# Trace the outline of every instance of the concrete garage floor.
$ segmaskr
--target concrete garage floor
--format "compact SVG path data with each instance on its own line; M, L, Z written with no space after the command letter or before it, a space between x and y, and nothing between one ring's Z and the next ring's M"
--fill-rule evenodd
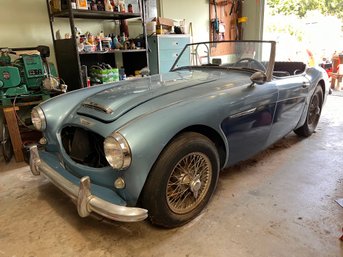
M176 256L193 257L198 256L253 257L288 257L292 256L331 257L343 257L343 243L339 239L342 233L343 219L343 208L334 201L343 197L343 97L329 95L317 132L309 139L300 139L293 133L269 149L250 160L224 171L221 175L217 190L208 207L196 220L181 228L169 230L157 228L146 222L128 224L95 219L94 217L80 218L72 202L54 186L41 177L33 177L25 165L12 163L7 165L1 164L0 183L0 256L31 256L121 256L154 256L159 257ZM12 165L24 167L14 170L3 171Z

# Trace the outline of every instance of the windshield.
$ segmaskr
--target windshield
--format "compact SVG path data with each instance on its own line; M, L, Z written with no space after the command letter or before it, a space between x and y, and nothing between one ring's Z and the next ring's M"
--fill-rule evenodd
M186 68L190 69L194 67L201 67L216 66L226 68L251 70L256 71L260 71L266 74L270 78L274 63L275 49L275 42L271 41L221 41L217 42L204 42L191 44L187 44L176 61L171 70Z

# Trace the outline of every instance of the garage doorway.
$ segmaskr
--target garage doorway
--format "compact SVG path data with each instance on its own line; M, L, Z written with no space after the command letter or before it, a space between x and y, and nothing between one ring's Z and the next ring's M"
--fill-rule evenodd
M281 1L267 0L265 2L263 33L263 40L275 40L277 43L277 52L276 59L279 61L302 61L310 66L319 65L326 62L330 63L334 54L343 51L343 35L342 31L343 27L342 20L336 16L330 15L323 15L319 10L307 11L301 17L300 12L292 11L289 4L287 12L287 7L283 13L278 13L275 3Z

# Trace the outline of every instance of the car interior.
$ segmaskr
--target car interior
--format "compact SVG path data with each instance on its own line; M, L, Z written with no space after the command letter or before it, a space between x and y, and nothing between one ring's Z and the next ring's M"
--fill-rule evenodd
M275 62L274 67L273 76L278 77L285 77L289 76L303 74L301 73L305 72L306 66L306 64L302 62Z

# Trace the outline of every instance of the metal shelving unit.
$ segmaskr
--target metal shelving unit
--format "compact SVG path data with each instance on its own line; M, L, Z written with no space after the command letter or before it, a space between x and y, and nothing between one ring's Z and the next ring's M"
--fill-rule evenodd
M51 31L59 75L65 82L68 86L69 91L81 88L85 86L82 78L81 65L87 65L88 67L98 62L104 62L113 65L115 64L115 55L119 53L122 54L123 64L125 70L128 75L134 74L134 70L141 69L145 67L149 67L148 53L147 48L143 49L129 50L111 50L86 53L78 51L75 28L75 19L102 20L113 20L140 19L142 24L142 29L145 46L147 46L147 41L144 0L138 0L141 12L139 13L96 11L88 10L72 9L71 0L67 0L67 9L56 12L52 12L50 4L50 0L46 0L49 17ZM54 24L56 18L59 19L68 19L71 32L71 38L67 39L56 39L55 35Z

